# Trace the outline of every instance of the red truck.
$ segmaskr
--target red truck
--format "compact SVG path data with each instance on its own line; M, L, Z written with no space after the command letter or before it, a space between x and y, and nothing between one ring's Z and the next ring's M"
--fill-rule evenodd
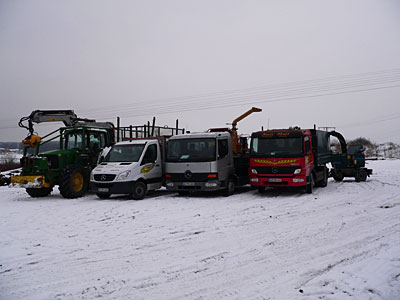
M251 146L249 168L249 182L253 187L257 187L259 192L263 192L266 187L296 187L301 188L308 193L313 193L313 186L326 187L329 175L329 171L325 164L330 163L332 155L330 148L330 132L313 129L300 129L298 126L293 128L262 131L252 133L251 140Z

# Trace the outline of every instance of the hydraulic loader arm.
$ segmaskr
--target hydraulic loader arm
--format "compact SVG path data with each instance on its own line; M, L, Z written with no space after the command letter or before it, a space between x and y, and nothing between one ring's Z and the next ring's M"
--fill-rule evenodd
M66 126L70 126L76 123L78 119L76 115L73 110L35 110L27 117L21 118L18 124L20 127L28 129L31 136L34 132L33 127L33 123L53 122L62 121ZM28 120L28 127L22 123Z

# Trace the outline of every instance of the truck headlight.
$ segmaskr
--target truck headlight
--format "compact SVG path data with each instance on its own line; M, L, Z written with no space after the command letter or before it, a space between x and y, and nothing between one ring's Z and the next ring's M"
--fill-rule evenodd
M175 186L174 185L174 182L168 182L167 181L166 186L171 187Z
M294 172L294 174L300 174L302 170L300 167L298 170L297 168Z
M250 182L257 182L260 180L257 178L250 178Z
M259 174L258 173L256 169L251 169L251 173L255 174Z
M129 170L127 171L125 171L121 173L118 175L117 180L123 180L127 179L130 174L131 171Z
M217 187L218 185L218 183L216 182L206 182L205 185L207 187Z

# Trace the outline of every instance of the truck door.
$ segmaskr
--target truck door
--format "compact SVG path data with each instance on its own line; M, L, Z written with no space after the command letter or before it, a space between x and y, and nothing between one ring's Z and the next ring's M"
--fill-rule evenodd
M162 167L160 151L160 146L154 143L149 145L146 150L141 162L141 172L146 180L148 184L148 189L156 189L161 187L162 181Z
M307 171L306 172L307 176L311 175L310 174L310 171L313 165L313 157L312 153L310 137L309 136L305 136L304 139L304 144L305 162L305 167Z
M233 168L231 160L231 156L229 154L229 147L228 140L229 139L226 138L222 139L218 139L217 142L217 156L218 176L220 181L225 181L229 178L230 174L230 170Z
M96 166L96 165L98 161L99 155L101 155L102 149L105 147L106 143L106 139L105 132L95 131L87 131L87 143L88 155L89 155L92 167Z

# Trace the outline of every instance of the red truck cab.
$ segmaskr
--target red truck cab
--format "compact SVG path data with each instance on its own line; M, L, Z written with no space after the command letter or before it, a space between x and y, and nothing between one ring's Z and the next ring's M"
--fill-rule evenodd
M329 132L312 129L302 129L295 127L293 128L262 131L254 132L251 137L251 142L249 176L249 183L261 192L267 187L301 187L307 192L311 194L314 186L326 186L329 172L325 164L331 161L331 155L329 143Z

